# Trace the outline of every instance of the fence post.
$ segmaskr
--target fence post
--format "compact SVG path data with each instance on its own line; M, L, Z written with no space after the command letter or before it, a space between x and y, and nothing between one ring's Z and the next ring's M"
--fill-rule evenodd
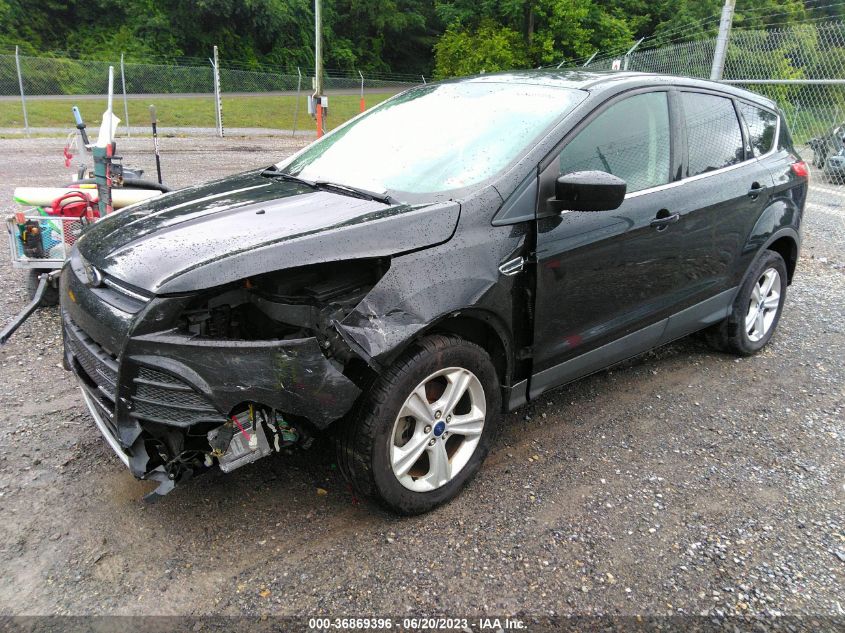
M645 38L642 38L636 42L626 53L624 57L623 66L622 71L628 71L631 56L635 50L643 42Z
M725 4L722 11L720 25L711 70L710 79L714 81L721 80L723 76L727 49L728 47L736 0L725 0Z
M26 137L30 137L30 131L28 123L25 94L20 64L19 47L16 45L15 52L16 65L19 82L20 93L23 113Z
M126 86L125 78L124 57L124 53L121 53L120 64L123 95L125 116L125 120L127 137L131 137L130 125L129 123L128 106Z
M364 112L365 110L364 84L364 76L359 69L359 75L361 79L360 102L360 112Z
M297 128L298 114L300 106L302 75L301 71L299 67L297 67L298 78L294 117L293 126L293 131L292 136L296 137Z
M582 66L583 67L587 67L593 60L597 55L599 51L597 49L587 60ZM563 59L556 67L556 69L559 69L566 63L567 59Z
M213 82L215 103L217 130L219 137L224 137L222 117L222 101L220 84L218 47L215 45L213 49L213 58L211 62L213 70Z

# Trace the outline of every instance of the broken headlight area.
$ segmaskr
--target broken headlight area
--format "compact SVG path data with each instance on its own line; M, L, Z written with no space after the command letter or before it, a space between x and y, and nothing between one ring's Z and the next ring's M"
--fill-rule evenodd
M181 330L193 336L233 340L277 340L316 337L325 355L344 364L357 356L336 327L360 302L389 269L390 261L386 258L372 258L304 266L247 278L241 282L204 294L193 301L183 313L180 325Z
M274 453L284 453L296 447L307 449L314 440L306 425L290 420L280 411L255 403L244 403L233 411L223 424L203 423L185 429L178 429L167 425L144 422L141 437L146 455L146 478L162 482L155 494L161 496L170 491L176 483L182 482L216 465L223 471L227 473Z

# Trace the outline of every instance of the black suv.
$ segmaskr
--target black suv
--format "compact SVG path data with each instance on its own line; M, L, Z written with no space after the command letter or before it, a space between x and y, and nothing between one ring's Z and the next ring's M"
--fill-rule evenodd
M745 355L760 351L774 333L796 265L808 179L777 105L761 96L712 82L650 74L531 71L468 78L413 88L377 106L277 165L164 195L113 214L86 230L64 270L61 286L66 363L79 380L86 403L107 441L137 477L159 481L158 495L215 464L226 472L326 432L336 438L340 468L357 490L401 513L418 513L449 500L479 470L501 415L558 386L701 329L720 350Z

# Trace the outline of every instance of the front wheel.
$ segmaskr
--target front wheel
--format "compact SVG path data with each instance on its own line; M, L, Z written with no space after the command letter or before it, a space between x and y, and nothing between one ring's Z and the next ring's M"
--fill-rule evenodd
M498 421L501 404L496 372L487 353L479 346L454 336L434 335L420 340L376 381L369 393L365 395L340 433L338 444L338 461L344 474L358 492L402 514L416 514L425 512L452 499L477 472L487 454Z
M765 251L753 264L739 290L727 319L706 331L707 340L716 349L744 356L752 355L762 349L769 341L774 333L780 318L785 299L788 279L786 265L780 254L772 251Z

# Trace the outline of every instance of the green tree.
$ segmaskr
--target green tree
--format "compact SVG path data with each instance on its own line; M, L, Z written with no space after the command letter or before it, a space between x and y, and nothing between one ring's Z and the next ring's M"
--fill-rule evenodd
M456 66L450 53L460 41L462 50L472 53L474 48L494 54L497 65L505 56L497 47L504 42L510 42L516 59L526 59L528 66L548 65L565 59L586 56L598 49L608 50L629 44L633 37L633 30L623 16L611 6L589 0L483 0L478 3L467 0L455 0L450 2L438 1L437 10L442 20L449 24L449 29L435 48L435 67L438 74L449 74ZM467 57L476 63L465 62L460 65L467 73L478 72L491 66L492 61L483 55L471 54ZM480 41L494 33L500 36L493 44ZM513 35L521 36L522 44L518 45Z
M623 50L640 37L648 36L647 47L715 35L723 0L323 0L325 66L350 70L430 73L436 63L438 74L468 73L512 66L538 66L586 56L598 50L606 54ZM115 61L123 51L129 60L196 58L203 64L216 44L224 61L252 67L268 65L280 70L313 65L313 0L0 0L0 46L7 50L19 44L24 54L67 53L77 57ZM738 30L790 25L809 17L845 16L845 5L809 0L739 0L734 22Z
M473 31L455 28L447 30L435 45L435 77L439 78L472 74L483 72L492 72L527 67L529 58L526 44L520 33L506 26L502 26L489 19L484 21Z

